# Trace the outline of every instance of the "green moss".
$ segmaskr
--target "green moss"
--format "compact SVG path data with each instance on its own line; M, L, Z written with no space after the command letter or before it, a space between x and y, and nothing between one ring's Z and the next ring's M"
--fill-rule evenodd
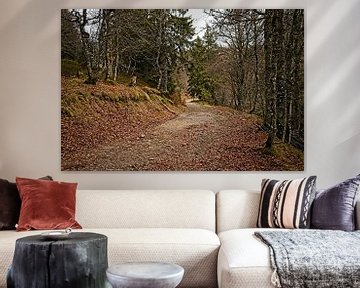
M278 157L286 158L289 156L287 155L292 155L295 157L303 160L304 158L304 154L301 150L296 148L289 144L281 143L275 147L276 153Z
M67 59L62 59L61 62L61 74L64 76L77 76L78 74L82 74L82 68L80 64L76 61L71 60Z
M267 147L263 148L262 152L267 155L269 155L277 157L278 155L277 149L274 148L274 147L270 149L271 148L265 148Z
M109 79L108 78L105 82L106 84L114 86L118 84L116 81Z

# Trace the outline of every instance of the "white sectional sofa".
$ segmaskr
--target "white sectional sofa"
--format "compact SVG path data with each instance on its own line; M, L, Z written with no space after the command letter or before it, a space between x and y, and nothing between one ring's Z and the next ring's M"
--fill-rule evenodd
M175 263L184 267L185 271L184 278L179 287L206 288L218 287L222 288L253 287L273 287L270 281L271 272L268 247L253 236L253 232L260 229L255 228L260 195L259 192L236 190L225 190L216 194L212 191L202 190L77 190L76 218L86 231L104 234L108 237L108 255L109 265L122 262L143 261L162 261ZM6 277L7 269L11 265L16 239L22 237L41 233L45 231L18 232L14 231L0 231L0 288L6 287ZM360 205L357 205L358 215L357 223L360 224Z
M105 191L89 190L78 190L76 195L77 199L76 218L83 227L82 231L101 233L108 237L108 262L110 266L116 263L135 261L161 261L175 263L184 267L185 271L184 277L180 287L217 287L216 275L217 259L220 242L215 232L215 195L213 191L197 190L130 190ZM6 278L7 270L11 263L15 246L15 239L22 237L41 233L45 231L18 232L14 231L0 231L0 288L6 287Z
M272 270L270 266L270 257L269 248L262 242L254 236L254 232L267 229L269 228L256 228L257 215L260 198L260 193L257 191L233 190L225 190L217 193L217 231L221 244L218 257L218 264L217 268L218 274L218 286L221 288L232 288L245 287L249 288L256 287L267 288L274 287L271 281ZM360 229L360 202L357 202L356 210L357 220L357 229Z
M221 242L221 246L218 257L218 283L220 288L235 288L239 287L256 288L260 287L265 288L270 287L274 287L271 283L271 277L272 271L270 267L270 259L269 248L253 235L255 231L262 230L256 227L255 229L260 198L260 193L253 191L229 190L225 190L217 193L217 231Z

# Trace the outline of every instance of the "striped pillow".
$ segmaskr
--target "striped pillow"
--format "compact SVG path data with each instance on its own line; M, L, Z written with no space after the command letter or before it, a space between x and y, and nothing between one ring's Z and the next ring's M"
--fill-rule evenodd
M287 228L291 229L296 228L309 228L310 222L310 207L315 195L315 190L316 176L311 176L302 179L286 180L282 181L267 179L263 179L261 187L261 195L257 223L257 227L268 228Z

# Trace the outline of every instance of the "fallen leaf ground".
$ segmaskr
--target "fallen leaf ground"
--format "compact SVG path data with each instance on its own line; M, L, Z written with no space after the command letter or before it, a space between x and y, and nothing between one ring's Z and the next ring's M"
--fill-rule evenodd
M62 103L72 113L63 113L62 118L62 170L68 170L103 171L101 170L152 171L266 171L303 170L303 157L302 152L288 145L282 144L276 145L278 153L272 154L264 153L263 149L266 138L266 134L260 128L261 121L258 117L237 111L227 107L205 105L200 103L190 102L183 109L179 109L167 103L165 110L164 104L159 97L144 98L139 101L114 101L119 94L124 95L115 89L126 90L128 87L110 87L89 86L76 81L70 81L63 78Z

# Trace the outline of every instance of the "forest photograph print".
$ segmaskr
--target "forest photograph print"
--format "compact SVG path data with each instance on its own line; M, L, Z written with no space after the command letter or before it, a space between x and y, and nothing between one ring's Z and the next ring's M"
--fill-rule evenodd
M61 170L74 171L304 171L304 9L61 9Z

